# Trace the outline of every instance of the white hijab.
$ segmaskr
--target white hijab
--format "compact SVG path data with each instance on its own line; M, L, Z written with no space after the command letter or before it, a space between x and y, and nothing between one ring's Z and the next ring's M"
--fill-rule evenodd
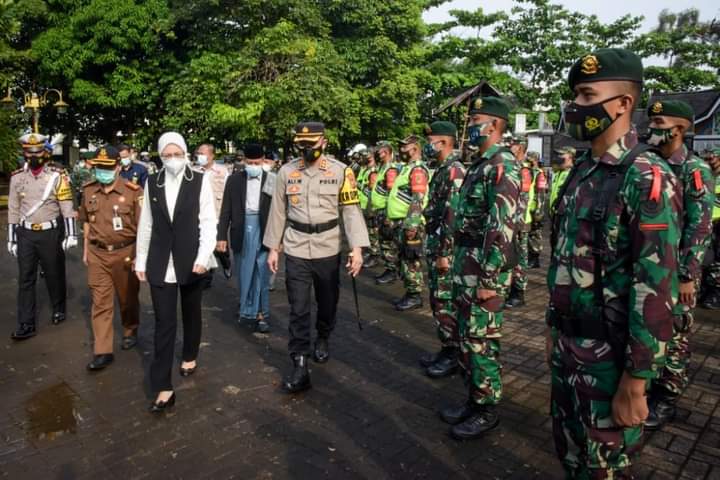
M187 157L187 146L183 136L176 132L167 132L162 134L158 141L158 152L161 157L164 150L167 146L172 144L175 145L181 149L185 155L185 160L181 162L177 162L176 160L171 160L168 162L163 161L164 169L176 177L185 171L185 168L189 161Z

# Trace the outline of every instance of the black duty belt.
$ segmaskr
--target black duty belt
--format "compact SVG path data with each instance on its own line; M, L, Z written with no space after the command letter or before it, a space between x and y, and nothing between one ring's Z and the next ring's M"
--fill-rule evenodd
M552 307L548 312L550 324L566 336L573 338L584 338L605 341L609 340L608 332L604 321L591 318L587 318L583 319L561 313Z
M308 234L318 234L330 230L334 228L338 225L338 219L335 219L325 223L315 224L307 224L290 220L288 220L288 223L291 228L300 232Z
M106 251L110 252L124 248L135 244L135 241L122 242L115 244L107 244L97 240L90 240L90 244L99 248Z
M473 237L466 234L456 233L454 236L454 242L456 246L468 248L483 248L484 243L482 238Z

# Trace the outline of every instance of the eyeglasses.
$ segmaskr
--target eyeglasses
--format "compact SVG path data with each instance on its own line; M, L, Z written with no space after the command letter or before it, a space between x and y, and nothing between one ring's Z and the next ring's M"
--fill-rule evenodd
M167 161L176 160L185 160L187 155L183 154L175 154L173 155L163 155L160 157L162 161L167 162Z

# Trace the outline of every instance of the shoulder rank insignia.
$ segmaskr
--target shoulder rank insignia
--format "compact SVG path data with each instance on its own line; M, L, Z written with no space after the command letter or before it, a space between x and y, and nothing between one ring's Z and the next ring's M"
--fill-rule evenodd
M136 182L136 177L131 181L129 181L124 184L129 188L134 191L136 191L140 189L140 187Z

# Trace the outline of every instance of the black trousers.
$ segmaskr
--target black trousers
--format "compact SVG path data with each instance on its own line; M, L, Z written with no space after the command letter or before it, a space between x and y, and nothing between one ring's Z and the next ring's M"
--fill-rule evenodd
M37 312L36 297L36 284L39 264L42 268L52 307L53 313L66 313L66 287L65 256L62 246L63 235L61 230L57 228L43 231L34 231L19 227L17 231L17 260L19 269L17 319L18 324L26 324L35 325Z
M165 283L161 285L150 285L151 297L156 320L154 339L155 348L153 361L150 368L150 379L151 387L155 392L173 390L172 383L172 369L174 361L174 350L177 326L177 303L178 289L180 293L183 328L183 350L182 357L183 361L194 361L198 355L202 329L201 306L204 281L200 279L188 285L169 284Z
M289 340L288 348L291 355L298 354L306 355L311 353L311 327L310 320L311 298L311 288L314 287L315 297L317 304L317 317L316 326L318 337L329 337L335 326L339 289L340 254L325 258L308 260L286 255L286 286L290 305Z

